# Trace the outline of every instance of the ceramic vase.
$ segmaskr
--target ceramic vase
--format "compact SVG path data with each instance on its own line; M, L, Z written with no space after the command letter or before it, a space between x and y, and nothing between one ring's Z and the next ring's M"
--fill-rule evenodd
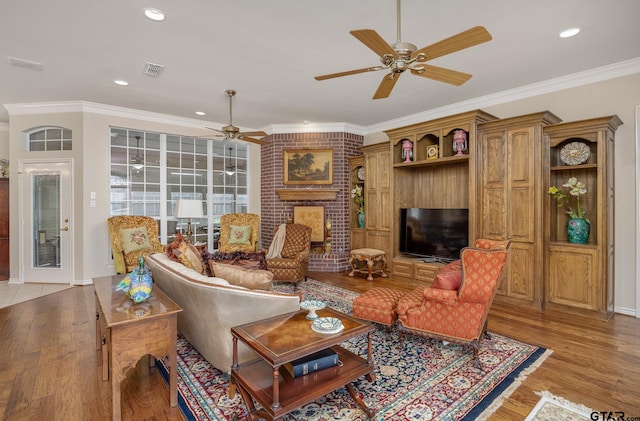
M359 212L357 215L358 228L364 228L365 226L365 216L364 212Z
M589 237L590 231L590 222L583 218L570 218L567 223L567 235L569 243L582 244L587 243Z

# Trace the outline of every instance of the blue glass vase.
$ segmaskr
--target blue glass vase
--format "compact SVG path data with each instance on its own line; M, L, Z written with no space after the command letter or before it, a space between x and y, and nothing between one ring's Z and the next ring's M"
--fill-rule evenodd
M583 218L570 218L567 223L567 235L569 243L582 244L587 243L589 237L590 231L590 222Z
M359 212L357 215L358 228L364 228L365 226L365 216L364 212Z

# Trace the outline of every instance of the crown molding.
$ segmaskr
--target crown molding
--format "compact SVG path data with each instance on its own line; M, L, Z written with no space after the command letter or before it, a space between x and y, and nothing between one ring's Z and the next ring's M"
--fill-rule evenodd
M122 118L136 119L185 127L202 129L206 126L223 126L228 124L188 118L142 110L78 100L73 101L65 101L29 103L3 104L10 116L20 115L39 114L69 113L80 112L99 114ZM254 130L250 128L239 128L244 131Z
M366 132L366 127L344 122L337 122L335 123L320 123L298 124L273 124L266 127L269 129L264 131L272 134L301 133L318 133L339 132L350 133L360 135L364 135Z
M634 74L640 73L640 57L553 79L483 96L438 108L367 126L365 135L384 131L390 129L409 125L485 107L501 104L571 88Z

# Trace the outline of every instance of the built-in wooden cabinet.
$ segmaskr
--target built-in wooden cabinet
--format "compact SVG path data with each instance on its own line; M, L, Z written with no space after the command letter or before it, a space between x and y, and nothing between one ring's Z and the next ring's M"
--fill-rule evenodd
M480 157L476 160L475 175L477 186L473 201L478 205L475 215L477 227L477 238L486 238L496 240L511 240L510 255L505 274L499 286L496 300L541 308L543 293L543 217L546 210L542 208L545 192L542 185L542 163L543 127L561 121L550 111L482 123L475 153Z
M392 207L391 196L391 164L389 144L387 142L361 147L364 154L365 178L364 188L365 194L365 243L366 247L383 250L387 256L391 255L390 231L391 227L391 215L389 211Z
M366 211L365 246L385 250L393 277L421 280L429 285L441 265L399 253L400 208L469 208L469 244L477 239L511 240L510 257L496 297L496 301L541 309L549 308L605 318L612 314L614 293L613 234L614 167L613 156L614 132L622 122L615 116L565 123L552 113L547 111L503 119L478 110L386 131L390 142L363 147L365 170ZM589 193L580 200L591 221L591 234L587 244L569 244L566 234L566 208L558 208L547 192L550 186L562 186L572 176L584 182ZM588 157L582 162L568 166L561 157L568 143L583 142L588 148ZM464 137L464 143L455 141L458 136ZM352 161L353 171L360 161Z
M475 188L474 180L470 175L476 161L475 153L477 138L477 128L479 124L497 119L484 111L477 110L387 131L393 156L393 174L392 179L393 205L389 212L391 216L392 246L392 273L394 277L432 280L438 266L410 257L402 256L399 251L399 236L397 223L400 219L400 208L458 208L469 209L470 216L474 214L476 206L475 201L470 199ZM459 155L454 139L459 134L464 134L465 144ZM475 238L475 221L470 217L469 226L469 238ZM402 153L407 141L412 143L412 153L407 160L407 152Z
M364 227L358 227L358 218L359 208L352 198L350 201L349 214L350 245L350 249L366 248L366 237ZM358 156L349 159L350 175L350 192L354 190L356 187L360 187L364 192L366 177L365 161L364 156Z
M545 128L544 160L545 164L544 185L547 190L551 185L560 188L569 178L574 177L585 184L587 192L580 197L580 204L590 222L590 235L587 244L575 244L568 242L566 231L567 220L566 207L558 207L554 199L547 195L545 202L546 216L544 225L545 231L545 247L549 250L545 260L545 285L548 292L545 298L545 307L607 319L614 313L614 231L613 227L614 207L614 134L621 121L617 116L606 117L553 125ZM578 159L566 159L568 151L577 150Z

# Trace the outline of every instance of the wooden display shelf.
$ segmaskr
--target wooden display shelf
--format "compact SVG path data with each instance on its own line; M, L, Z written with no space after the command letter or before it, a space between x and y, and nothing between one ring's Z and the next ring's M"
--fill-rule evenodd
M452 156L439 158L437 159L425 160L410 162L404 163L406 162L398 163L394 164L394 168L412 167L410 168L444 165L449 165L454 164L460 162L468 162L469 158L468 154L460 156Z

